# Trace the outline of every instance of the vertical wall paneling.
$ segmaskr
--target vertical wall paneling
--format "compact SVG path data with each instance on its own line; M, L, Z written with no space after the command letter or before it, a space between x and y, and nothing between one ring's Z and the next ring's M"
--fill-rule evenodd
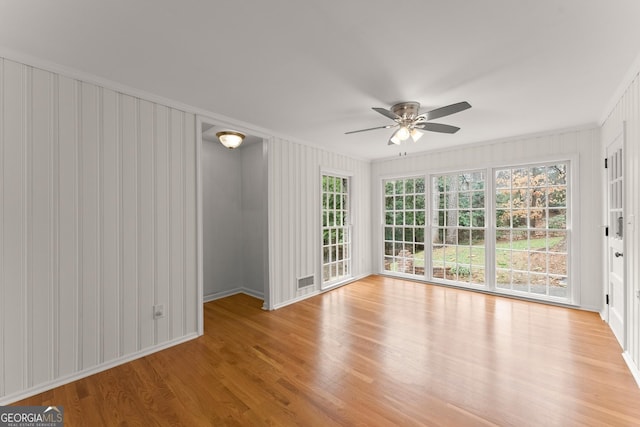
M51 305L52 313L49 326L50 335L53 340L52 356L49 362L52 378L58 378L60 365L59 361L60 353L60 331L58 327L60 323L60 210L60 148L59 139L60 135L59 126L60 122L59 117L59 90L60 84L58 75L52 75L52 95L50 101L50 108L52 113L51 134L52 147L51 170L51 174L50 178L52 197L52 207L51 216L49 219L52 237L52 244L50 248L52 254L51 258L52 266L52 275L51 279L52 283Z
M0 396L5 395L5 368L6 364L5 351L5 344L4 346L5 336L4 331L6 322L5 317L5 304L7 292L5 292L4 245L4 222L4 212L5 208L4 197L5 169L4 171L5 124L5 110L4 106L5 102L5 60L0 58L0 309L2 312L0 314Z
M633 326L629 331L632 337L631 342L633 346L631 350L636 367L640 366L640 299L637 295L640 290L640 222L638 217L640 213L640 201L637 196L640 192L640 86L640 80L637 76L630 90L633 100L630 106L631 115L635 118L627 122L630 128L628 136L630 142L627 147L633 144L634 150L628 158L631 184L627 188L627 197L632 197L628 207L635 219L631 221L632 229L628 245L632 256L628 273L630 284L631 294L637 296L630 301L630 322Z
M30 329L29 333L31 353L31 383L39 383L50 380L53 374L49 360L53 360L52 308L53 294L53 252L52 225L53 199L51 182L52 174L51 170L53 153L52 128L53 124L52 103L53 94L51 74L35 69L32 76L31 113L31 153L38 153L29 157L31 163L30 220L29 247L31 272L30 289ZM47 327L35 327L38 325L47 325Z
M139 346L138 301L138 203L138 172L138 127L139 123L138 110L138 100L130 96L121 94L120 98L121 134L121 166L122 170L121 191L121 218L122 222L121 233L122 286L121 301L121 354L127 354L137 351Z
M183 195L183 185L184 175L182 170L183 160L182 145L183 147L184 123L180 111L172 110L170 114L170 125L171 138L169 175L170 179L170 191L169 204L170 208L169 219L171 229L169 246L170 250L170 273L169 278L171 285L170 299L172 303L169 308L170 318L170 338L182 335L182 324L184 303L183 282L183 268L184 262L181 255L183 250L183 206L184 202Z
M23 254L24 250L24 224L25 220L24 203L24 149L25 145L23 124L24 104L24 77L22 65L5 60L3 74L4 79L3 86L4 105L3 110L3 175L2 179L3 191L3 210L2 214L3 226L3 282L4 292L2 302L2 312L5 327L3 336L4 352L4 385L5 393L11 393L24 387L24 373L26 369L25 339L26 333L22 311L25 298L25 287L14 285L25 283Z
M62 383L146 352L197 336L195 132L195 115L16 62L0 59L0 404L6 404L56 383ZM165 305L165 318L153 320L153 304Z
M154 153L156 159L155 166L155 237L155 278L154 285L155 299L154 304L165 304L165 311L169 314L170 266L170 225L169 221L170 199L170 181L169 170L170 153L169 149L170 134L169 109L163 106L156 106L156 133ZM163 342L169 339L169 326L168 321L169 315L155 321L155 335L156 343Z
M78 299L78 292L79 280L78 273L79 263L78 232L78 146L77 133L79 126L77 114L78 81L61 76L59 80L59 102L58 106L59 116L59 223L59 314L58 330L59 334L59 375L63 376L68 375L78 370L78 318L79 314Z
M138 252L138 322L139 348L146 348L154 344L154 331L155 327L153 317L154 293L154 227L154 175L153 167L154 159L153 142L155 134L154 104L141 100L138 105L139 124L138 128L139 150L137 169L138 194L137 201L139 241Z
M33 70L28 67L23 67L24 94L22 122L24 147L23 152L23 190L24 199L23 212L25 213L24 226L23 266L24 270L26 297L21 308L24 325L26 325L25 348L26 359L24 373L24 383L28 386L32 383L33 365L33 339L28 339L34 335L33 305L34 301L34 269L31 268L33 264L33 196L34 192L33 181L30 177L33 172L34 163L33 158L33 110L31 109L33 93Z
M120 355L120 338L121 334L120 323L120 278L121 266L119 242L120 238L120 157L119 130L120 124L118 96L114 91L104 89L102 93L102 132L100 152L100 158L101 230L100 234L101 250L101 324L100 328L101 348L101 362L114 359Z
M369 202L370 182L370 163L358 160L312 147L283 140L272 138L269 142L268 156L269 228L269 256L270 296L268 308L277 308L318 292L320 273L320 234L319 215L321 203L320 198L320 169L341 170L353 175L352 202L355 206ZM353 250L355 254L367 253L370 241L367 237L371 228L371 218L369 209L355 209L353 221L354 232L362 238L353 241ZM353 275L357 278L371 273L371 263L369 257L359 257L353 260ZM317 287L297 290L296 278L307 275L315 275Z
M196 235L197 231L196 220L196 199L197 195L196 184L196 148L195 144L196 138L195 132L196 130L195 115L181 113L183 121L183 143L182 147L184 179L183 188L183 206L184 210L183 223L183 269L184 273L183 284L183 328L182 335L197 330L197 319L195 314L198 313L197 266L197 254Z
M99 161L99 117L101 113L99 91L96 86L83 83L81 87L81 101L79 107L81 118L81 151L80 189L81 213L81 244L82 258L81 294L80 306L82 309L79 335L82 341L80 369L85 366L93 366L98 363L99 339L99 324L100 312L98 304L99 288L100 284L99 269L100 244L99 239L99 216L100 208L99 203L100 193L99 176L100 172Z

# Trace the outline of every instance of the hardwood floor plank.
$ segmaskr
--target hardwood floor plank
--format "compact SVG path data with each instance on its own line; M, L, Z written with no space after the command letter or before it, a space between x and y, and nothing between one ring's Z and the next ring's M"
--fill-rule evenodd
M16 403L20 405L64 405L66 425L279 426L299 425L304 426L621 426L640 425L640 392L621 356L621 350L607 325L593 313L378 276L370 277L273 312L261 311L261 301L242 294L205 304L205 336Z

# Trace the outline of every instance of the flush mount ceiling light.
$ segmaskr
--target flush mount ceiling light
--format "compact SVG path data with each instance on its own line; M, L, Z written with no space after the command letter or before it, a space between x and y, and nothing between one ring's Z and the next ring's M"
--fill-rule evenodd
M216 133L216 135L221 143L227 148L232 149L236 148L241 145L245 136L244 134L238 132L232 131L223 131Z

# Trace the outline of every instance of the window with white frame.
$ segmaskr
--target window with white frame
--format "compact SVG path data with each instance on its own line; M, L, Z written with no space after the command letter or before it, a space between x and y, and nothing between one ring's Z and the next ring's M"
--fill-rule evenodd
M322 204L322 280L323 286L343 280L351 276L351 234L349 197L350 185L348 177L326 174L322 174L322 186L321 190Z
M521 292L541 296L565 299L569 297L568 280L568 252L569 230L567 226L570 216L568 200L568 161L519 167L495 169L495 250L496 290Z
M431 234L432 278L478 285L485 285L485 171L472 171L432 176L432 203Z
M413 177L409 178L389 179L383 181L384 193L384 271L386 272L420 276L424 276L425 256L425 224L426 210L425 206L426 192L424 177Z
M433 281L486 289L491 291L557 301L570 301L576 290L571 288L570 267L571 216L569 199L571 186L570 179L570 161L562 160L512 167L501 167L430 175L426 186L424 177L400 177L383 180L383 273L415 276ZM430 214L426 228L425 215L427 208Z

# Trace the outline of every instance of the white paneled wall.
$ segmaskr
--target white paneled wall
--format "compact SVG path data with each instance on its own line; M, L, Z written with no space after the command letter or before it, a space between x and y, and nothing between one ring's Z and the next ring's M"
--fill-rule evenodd
M8 60L0 60L0 404L153 349L195 336L197 319L195 188L195 115ZM153 304L164 304L166 317L153 320Z
M316 148L279 139L272 138L268 145L269 220L270 294L265 296L266 308L276 308L318 292L320 283L320 207L320 168L342 171L353 175L352 179L353 249L353 274L357 277L371 274L370 201L370 163L332 153ZM314 274L316 286L297 290L297 278Z
M603 159L605 148L622 128L624 122L625 136L625 158L624 165L626 169L625 180L626 218L631 224L626 224L626 232L624 258L626 262L627 301L627 339L625 351L625 357L640 385L640 299L637 295L640 290L640 226L638 218L640 213L640 78L637 74L624 94L602 126L602 141Z
M600 179L603 163L600 156L599 129L587 129L502 141L437 152L429 152L425 154L374 162L372 166L372 230L374 253L373 260L375 272L381 272L382 236L381 232L382 216L382 195L381 178L413 173L426 173L456 171L500 165L509 165L554 159L575 157L578 161L579 173L578 194L572 194L572 198L579 223L574 225L573 234L579 240L578 251L579 266L577 270L580 286L579 305L584 308L598 311L602 308L601 257L601 213L602 191Z

